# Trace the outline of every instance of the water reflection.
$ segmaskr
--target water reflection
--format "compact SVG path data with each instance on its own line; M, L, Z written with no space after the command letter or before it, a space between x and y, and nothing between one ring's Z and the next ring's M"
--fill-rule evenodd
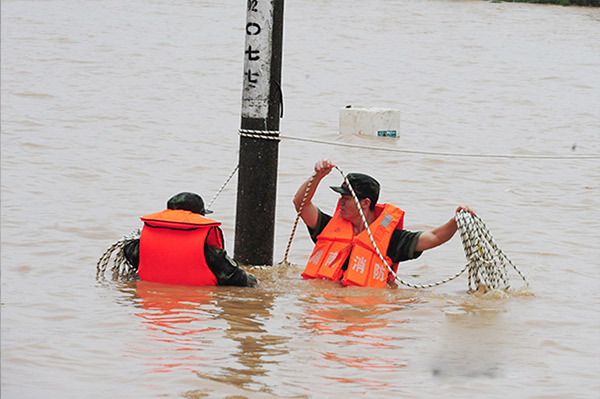
M392 376L407 365L407 361L397 355L403 346L403 340L395 332L410 320L402 312L415 302L415 298L398 298L398 291L345 288L338 287L337 291L313 291L311 296L302 297L302 328L308 330L310 335L314 337L316 350L313 366L322 369L323 387L334 385L341 389L340 383L352 393L363 392L369 389L389 390L395 387L396 381ZM313 286L319 287L330 282L311 282ZM390 373L389 380L382 375Z
M389 304L375 292L371 292L370 295L348 296L331 293L325 293L319 297L311 297L308 301L312 307L305 309L305 328L316 330L320 334L331 334L347 337L346 343L359 344L375 347L384 348L388 347L392 338L382 330L392 324L406 323L408 319L393 319L389 317L391 313L400 309L403 304L412 303L414 299L408 298L400 303Z
M553 7L477 1L286 2L285 75L286 114L281 134L365 146L361 149L286 140L281 141L276 225L279 261L295 217L290 199L316 159L330 156L347 171L362 171L379 177L384 202L402 202L408 216L407 227L426 228L448 218L455 205L466 201L478 209L500 245L532 281L536 297L498 299L506 305L490 313L464 310L458 299L434 298L433 294L363 293L306 282L279 269L263 272L260 290L200 289L169 303L171 293L136 294L137 283L120 289L88 290L98 256L121 232L127 232L141 207L152 209L186 184L214 195L237 161L243 27L246 9L232 2L2 1L2 293L2 397L119 397L140 398L177 397L186 389L201 389L203 397L258 397L264 387L278 397L354 398L509 397L597 397L599 368L598 312L600 189L597 161L461 158L422 156L370 150L367 146L470 154L563 155L596 154L600 151L598 106L600 41L598 9ZM402 109L401 137L394 146L375 137L343 137L337 134L339 108L349 104ZM445 276L464 264L459 241L406 267L424 276ZM236 197L235 178L220 196L214 208L222 217L228 244L233 242ZM305 231L298 231L289 259L303 264L313 246ZM464 280L429 292L450 292L464 298ZM423 302L388 307L403 295L423 296ZM336 201L325 189L315 201L328 207ZM379 304L352 303L377 295Z
M150 372L161 373L183 370L192 372L200 378L246 389L268 391L269 387L261 386L260 379L268 374L271 368L278 363L277 357L286 354L285 345L289 338L268 333L264 323L271 318L273 296L253 290L235 287L204 287L182 286L139 281L135 283L135 291L132 298L138 309L135 314L141 321L136 343L128 345L130 356L142 359ZM126 287L123 292L132 290Z
M272 388L268 382L262 383L276 367L280 361L289 351L285 344L289 341L289 337L274 334L267 326L272 317L273 302L275 298L273 294L256 290L238 289L227 290L227 286L222 288L222 294L217 297L223 311L217 317L226 321L229 327L224 332L224 338L236 342L237 350L231 355L234 361L223 367L218 375L211 373L207 374L197 373L200 377L249 389L256 391L271 392Z
M149 331L164 333L184 337L198 333L214 330L214 327L196 328L189 328L183 323L191 324L197 321L201 322L209 320L208 316L199 317L198 306L209 304L215 287L197 287L177 286L139 281L136 286L136 295L139 299L143 311L135 315L143 319L143 323ZM179 343L188 343L190 339L186 339Z
M200 287L178 286L140 281L136 283L134 298L140 309L135 315L141 319L141 326L140 330L144 336L129 348L131 352L143 359L152 372L170 372L176 369L193 370L206 362L206 357L202 355L204 349L212 344L211 340L212 332L217 330L217 326L214 322L214 314L219 311L218 306L214 305L214 299L215 287Z

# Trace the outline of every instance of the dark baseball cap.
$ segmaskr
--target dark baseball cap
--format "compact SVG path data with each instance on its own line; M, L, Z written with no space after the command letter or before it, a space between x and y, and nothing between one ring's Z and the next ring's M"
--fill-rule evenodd
M204 203L202 198L198 194L187 192L182 192L175 195L168 200L167 204L167 208L173 210L185 210L190 211L197 214L203 215L213 213L212 211L205 209Z
M380 191L380 183L369 175L358 173L350 173L346 175L346 179L350 184L359 199L369 198L372 204L376 204L378 200ZM341 186L331 186L330 188L334 191L342 195L351 195L351 192L347 182L344 181Z

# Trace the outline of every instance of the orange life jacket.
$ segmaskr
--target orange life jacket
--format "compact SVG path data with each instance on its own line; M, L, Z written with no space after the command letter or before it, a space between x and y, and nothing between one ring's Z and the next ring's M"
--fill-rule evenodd
M162 283L193 285L217 285L217 279L206 263L204 249L205 243L218 248L223 248L223 234L219 227L220 223L189 211L168 209L163 211L147 215L141 218L144 223L140 240L140 256L138 274L141 280Z
M370 287L385 287L389 272L388 268L383 263L372 244L366 229L354 236L352 223L340 216L339 202L336 211L332 218L317 238L317 242L306 267L302 275L305 279L322 278L336 281L341 280L345 286L352 285ZM389 266L392 260L387 256L388 247L393 232L396 228L403 229L404 211L390 204L377 204L375 210L376 219L369 225L369 229L378 248ZM342 267L349 258L348 268L344 271ZM398 266L393 264L394 269Z

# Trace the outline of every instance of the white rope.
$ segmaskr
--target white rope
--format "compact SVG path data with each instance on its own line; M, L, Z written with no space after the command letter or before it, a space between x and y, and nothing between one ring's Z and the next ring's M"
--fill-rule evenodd
M456 214L456 219L467 261L467 265L469 269L469 288L476 290L484 289L486 291L495 289L508 290L510 286L507 268L508 264L517 272L524 282L526 287L530 284L521 272L503 252L497 245L483 221L476 215L472 215L467 212L462 211Z
M106 270L112 258L113 260L113 265L111 269L113 273L113 279L121 277L122 278L135 278L137 275L137 271L135 267L129 263L125 256L124 251L124 246L133 240L141 239L141 229L137 229L131 233L124 236L109 247L100 258L97 264L97 273L96 278L103 277ZM239 165L237 165L226 180L221 186L206 207L206 209L210 209L211 206L224 189L229 182L233 177L239 168Z
M424 155L450 157L486 158L498 158L521 159L541 159L539 160L550 159L556 160L565 159L600 159L600 155L561 156L547 156L525 155L484 154L451 153L413 150L384 147L374 146L367 146L348 143L341 143L329 141L282 135L279 135L279 138L293 140L309 142L329 145L345 147L383 151L409 154L416 155Z
M374 150L401 153L416 155L423 155L447 157L487 158L532 159L546 160L550 159L554 160L571 159L600 159L600 155L559 156L548 156L497 154L479 154L453 153L426 151L413 150L374 146L369 146L347 143L342 143L322 140L283 135L279 135L279 139L284 139L308 142L344 147Z
M111 268L113 274L113 279L120 277L125 278L135 278L137 275L137 271L135 267L129 263L125 256L124 251L125 245L134 240L138 240L141 235L141 229L137 229L131 233L122 237L122 238L109 247L100 258L97 264L97 273L96 278L104 277L104 274L114 254L113 266Z
M531 155L492 154L478 154L458 153L442 152L426 151L402 149L376 146L367 146L355 144L335 142L323 140L283 135L278 131L239 129L240 136L258 139L281 141L281 139L294 140L335 146L353 148L392 152L416 155L423 155L443 157L483 158L517 159L548 160L559 160L576 159L580 160L595 159L600 159L600 155L557 156Z
M133 240L140 239L141 235L141 229L137 229L131 233L124 236L109 247L100 258L97 264L97 273L96 278L103 277L106 270L112 258L113 260L113 265L111 269L113 273L113 279L121 277L122 278L135 278L137 275L137 271L135 267L129 263L125 256L124 251L124 246ZM239 169L239 165L237 165L226 180L221 186L206 207L206 209L209 209L220 194Z
M284 258L279 264L289 265L288 256L296 229L306 201L307 197L316 175L316 172L311 175L311 176L307 184L307 187L297 213L292 230L284 256Z
M239 168L239 163L234 169L226 180L221 186L209 203L206 208L210 210L211 206L216 199L218 197L225 187L233 177L238 170Z
M358 209L372 245L381 260L395 280L404 285L412 288L421 289L435 287L453 280L460 276L467 268L467 265L459 272L453 276L440 281L428 284L416 284L410 283L401 279L387 262L381 253L373 237L363 212L358 198L352 186L346 176L340 168L336 166L335 168L339 171L348 186L353 197L357 208Z
M261 130L243 129L239 129L239 135L244 137L269 140L280 141L279 131Z
M469 269L468 283L469 291L476 290L488 291L495 289L507 290L510 288L508 274L506 270L506 263L510 264L528 286L528 282L520 271L504 253L498 248L483 221L477 216L464 211L458 212L456 216L457 226L461 236L466 257L468 262L461 271L450 277L433 283L425 284L414 284L401 279L387 262L375 242L363 212L358 198L352 186L344 173L339 167L335 166L344 179L350 190L373 247L378 256L396 281L406 286L417 289L430 288L444 284L457 278ZM295 220L284 258L280 264L289 264L287 258L300 216L302 212L309 191L316 173L310 178Z
M469 268L469 289L485 292L496 289L508 290L510 287L506 264L510 264L523 280L527 287L528 282L522 273L500 249L496 244L484 223L478 216L462 210L456 214L457 227L460 233L468 263L463 269L453 276L430 284L415 284L407 282L399 278L384 258L374 240L358 199L350 183L342 171L336 166L350 189L372 244L378 256L386 266L389 272L394 276L395 280L406 286L419 289L435 287L454 280Z

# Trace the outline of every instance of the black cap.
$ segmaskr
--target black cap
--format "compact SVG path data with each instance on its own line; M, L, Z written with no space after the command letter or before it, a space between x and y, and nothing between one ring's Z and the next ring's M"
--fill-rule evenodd
M202 198L198 194L187 192L183 192L178 194L177 194L170 198L167 203L167 208L173 210L185 210L190 211L197 214L203 215L213 213L212 211L205 209L204 203Z
M346 178L359 199L369 198L373 205L377 203L380 191L380 185L377 180L365 174L357 173L349 173ZM351 192L345 180L341 186L331 186L331 189L340 194L345 195L351 195Z

